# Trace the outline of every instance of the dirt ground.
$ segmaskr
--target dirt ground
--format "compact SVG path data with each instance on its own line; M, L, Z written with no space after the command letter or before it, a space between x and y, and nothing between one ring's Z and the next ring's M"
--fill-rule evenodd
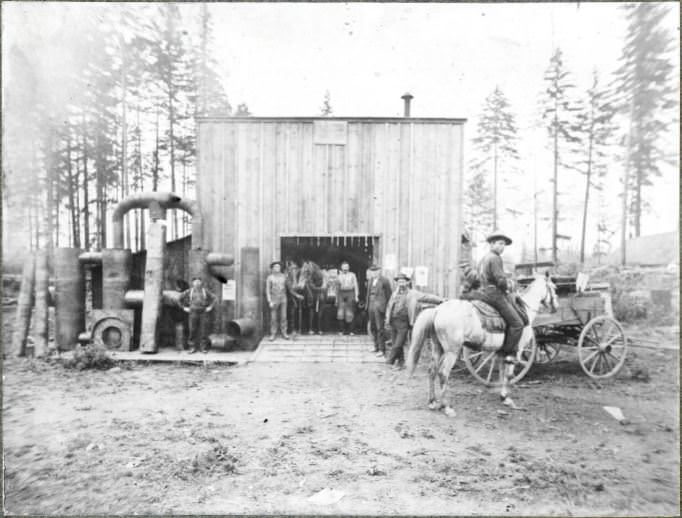
M554 364L535 367L514 391L515 399L526 411L510 411L499 404L497 393L480 385L460 369L452 374L449 393L458 415L452 418L426 409L426 372L423 364L412 379L381 364L250 364L238 367L123 364L113 371L76 371L34 360L5 360L3 376L3 416L5 512L15 514L224 514L228 513L403 514L679 515L679 426L678 351L632 349L627 367L613 382L594 384L583 374L571 350L564 350ZM336 503L319 504L308 499L325 488L336 491ZM603 405L620 407L630 424L621 424L603 410Z

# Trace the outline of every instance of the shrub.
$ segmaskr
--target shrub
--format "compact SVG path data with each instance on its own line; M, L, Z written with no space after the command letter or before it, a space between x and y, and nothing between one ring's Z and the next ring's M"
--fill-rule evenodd
M84 347L79 345L74 351L72 357L63 361L63 366L67 368L80 370L91 369L105 370L113 367L115 362L108 354L107 350L100 346L88 345Z

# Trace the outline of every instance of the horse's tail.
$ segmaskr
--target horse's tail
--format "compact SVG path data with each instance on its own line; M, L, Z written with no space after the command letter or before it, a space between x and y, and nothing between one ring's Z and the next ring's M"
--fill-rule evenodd
M436 312L436 307L424 309L418 316L412 330L412 337L407 359L407 369L410 376L413 374L419 359L422 347L425 340L430 336L434 329L434 320Z

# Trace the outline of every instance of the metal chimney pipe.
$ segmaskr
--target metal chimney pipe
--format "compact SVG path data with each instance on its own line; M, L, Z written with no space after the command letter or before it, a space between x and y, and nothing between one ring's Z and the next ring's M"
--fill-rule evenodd
M409 92L400 97L404 100L404 117L410 117L410 104L413 97Z

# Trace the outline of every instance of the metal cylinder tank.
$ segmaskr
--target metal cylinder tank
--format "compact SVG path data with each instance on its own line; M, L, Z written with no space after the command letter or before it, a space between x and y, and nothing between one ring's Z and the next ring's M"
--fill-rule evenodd
M34 332L33 336L34 340L34 356L39 358L47 355L48 351L48 292L49 272L48 253L44 250L39 250L36 255L35 288Z
M166 246L166 220L153 220L149 227L147 242L147 251L145 269L144 300L143 305L140 338L140 351L144 353L156 353L158 348L156 339L157 333L157 324L159 320L162 304L162 294L165 250Z
M122 309L126 308L124 298L130 283L132 266L132 252L128 249L104 249L102 252L102 309Z
M262 321L262 288L260 276L260 252L258 247L242 247L241 252L240 274L237 293L238 299L238 311L239 317L236 321L247 319L252 321L254 326L250 335L240 339L240 343L247 348L255 348L261 337Z
M15 326L12 337L12 353L17 357L25 356L27 338L30 326L34 296L35 272L35 257L32 253L24 264L15 320Z
M72 350L78 343L78 335L85 330L85 281L79 257L82 252L80 248L56 248L54 252L56 340L59 351Z

